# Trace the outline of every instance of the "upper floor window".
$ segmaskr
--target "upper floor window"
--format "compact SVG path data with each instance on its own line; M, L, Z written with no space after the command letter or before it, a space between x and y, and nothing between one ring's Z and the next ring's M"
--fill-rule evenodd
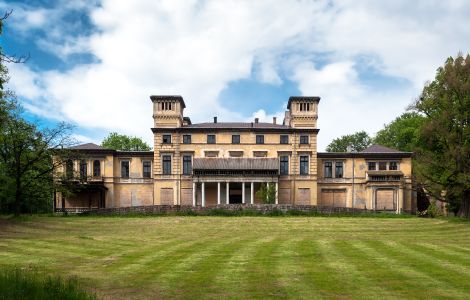
M151 161L143 161L143 177L146 178L151 178Z
M191 175L192 173L192 159L190 155L184 155L183 158L183 175Z
M307 135L301 135L300 138L300 144L308 144L309 142L309 136Z
M232 135L232 144L240 144L240 135Z
M393 161L389 163L389 170L398 170L398 163L395 161Z
M81 161L80 162L80 179L86 179L87 177L87 162L83 160Z
M387 162L380 162L378 163L379 165L379 170L387 170Z
M288 175L289 171L289 157L287 156L280 156L280 175Z
M162 110L172 110L172 103L170 102L163 102L162 104L161 102L162 108Z
M163 174L166 175L170 175L171 173L171 155L164 155L162 156Z
M299 109L301 111L310 111L310 103L300 103L299 106L300 106Z
M287 135L280 135L280 144L288 144L289 142L289 136Z
M207 135L207 144L215 144L216 142L216 136L214 135Z
M335 165L335 178L343 178L343 162L336 162Z
M325 162L324 165L324 177L327 178L332 178L332 162Z
M66 161L66 165L65 168L66 172L64 173L66 173L66 177L69 179L73 177L73 161L70 159Z
M121 161L121 177L124 178L129 178L129 177L130 167L129 169L130 162L128 161Z
M376 169L376 162L368 162L368 170L371 171L375 171Z
M264 135L256 135L256 144L264 144Z
M164 134L162 140L163 144L171 144L171 135L169 134Z
M309 158L310 157L304 155L300 156L300 175L308 175L309 173L309 168L308 164L309 162Z
M93 177L97 177L101 176L101 164L99 160L94 160L93 163Z
M191 144L191 135L183 135L183 144Z

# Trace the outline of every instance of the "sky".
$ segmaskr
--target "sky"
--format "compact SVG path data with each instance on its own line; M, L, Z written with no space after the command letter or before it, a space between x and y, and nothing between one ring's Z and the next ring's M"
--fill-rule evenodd
M45 126L52 126L61 120L75 125L74 136L78 142L100 142L110 131L141 137L152 146L152 105L149 95L182 95L186 104L185 116L189 116L193 123L210 121L217 115L219 122L250 121L257 117L270 123L275 115L282 121L289 96L320 96L318 150L323 151L333 138L363 130L372 135L406 110L407 106L418 97L425 83L434 79L437 68L443 65L447 57L470 52L470 1L394 0L290 1L286 0L234 1L217 0L211 1L99 0L0 1L0 10L14 10L5 25L0 44L6 53L19 55L30 54L26 64L8 64L10 75L9 88L13 90L24 107L26 117Z

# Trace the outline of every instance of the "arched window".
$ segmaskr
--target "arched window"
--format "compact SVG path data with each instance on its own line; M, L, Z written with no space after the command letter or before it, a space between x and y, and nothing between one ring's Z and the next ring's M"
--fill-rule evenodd
M100 177L101 175L101 165L99 160L94 160L93 163L93 177Z

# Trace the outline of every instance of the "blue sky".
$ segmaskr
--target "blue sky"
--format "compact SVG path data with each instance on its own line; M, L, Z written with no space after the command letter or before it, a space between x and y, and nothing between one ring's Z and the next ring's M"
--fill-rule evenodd
M271 122L274 115L282 120L288 97L294 95L320 96L319 119L319 150L323 150L333 138L363 129L372 134L404 111L408 104L419 95L425 82L433 79L436 70L448 56L454 56L459 52L468 53L470 45L470 5L468 1L285 1L277 0L255 1L123 1L115 0L93 1L76 0L34 1L0 1L0 9L14 11L5 26L1 44L8 54L30 54L31 58L26 64L9 66L11 76L10 85L26 109L27 117L47 126L59 121L68 121L76 126L75 135L78 140L98 142L111 131L140 136L151 143L152 109L149 96L153 94L175 94L183 96L187 105L185 113L195 122L210 121L214 115L221 121L249 121L256 117Z

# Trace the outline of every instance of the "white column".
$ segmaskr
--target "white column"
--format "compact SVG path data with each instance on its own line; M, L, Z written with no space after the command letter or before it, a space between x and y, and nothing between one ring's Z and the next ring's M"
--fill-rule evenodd
M278 204L278 182L274 183L276 184L276 188L275 199L275 204Z
M226 185L226 204L229 204L229 182L227 182Z
M242 202L244 205L246 201L245 200L245 182L242 182Z
M251 195L250 195L251 197L250 198L251 204L254 204L254 182L251 182L251 187L250 191Z
M192 200L193 206L196 206L196 187L197 187L195 182L193 182Z
M217 204L219 205L221 204L221 200L220 196L221 188L220 182L217 182Z
M202 193L202 207L205 207L205 184L203 181L201 185Z

